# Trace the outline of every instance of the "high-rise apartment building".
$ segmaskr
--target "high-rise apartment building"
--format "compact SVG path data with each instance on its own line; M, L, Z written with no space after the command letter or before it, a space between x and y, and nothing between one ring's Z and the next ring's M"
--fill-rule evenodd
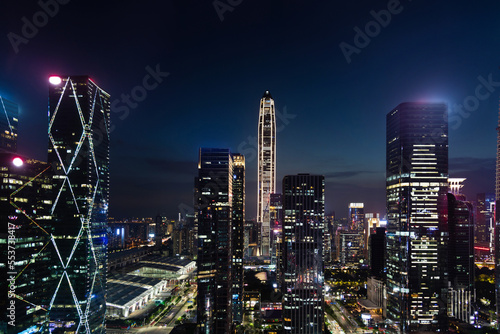
M269 91L266 91L260 101L260 106L258 132L258 167L257 222L261 223L261 255L266 256L270 256L270 194L275 193L276 181L276 127L275 108L274 101Z
M232 302L233 322L241 323L243 319L243 268L244 246L245 198L245 157L240 154L233 154L233 170L232 193L233 198L232 205L233 210L232 221L232 242L233 246L232 267L233 274L232 281L233 286L232 290Z
M110 96L103 90L88 76L51 76L49 90L48 163L53 166L54 174L52 182L53 194L51 201L53 251L51 269L56 288L49 307L49 314L52 327L58 327L77 333L105 333L107 245L107 216L109 200L109 148Z
M17 152L18 119L19 109L18 105L14 102L0 96L0 152Z
M398 331L403 333L416 330L433 330L447 326L446 271L446 230L445 225L448 170L448 143L447 108L445 104L437 103L402 103L387 114L386 190L387 198L387 256L386 260L387 274L387 314L389 325Z
M195 213L197 217L198 229L198 255L197 259L198 275L197 315L199 333L230 333L233 321L239 322L242 318L243 278L243 265L244 195L245 186L244 179L245 161L243 156L238 154L231 154L230 149L210 148L201 148L199 153L198 176L195 181Z
M324 177L319 175L299 174L285 176L283 180L283 190L282 194L284 219L283 224L283 277L282 282L283 304L283 327L285 333L315 334L324 333L323 289L324 281L323 255L324 205L324 194L325 184Z

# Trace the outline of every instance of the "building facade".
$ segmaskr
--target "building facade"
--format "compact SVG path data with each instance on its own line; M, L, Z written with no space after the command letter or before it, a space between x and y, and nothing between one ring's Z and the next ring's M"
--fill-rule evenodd
M52 203L53 251L52 272L56 288L49 307L51 327L73 331L77 333L105 333L107 245L107 217L109 198L109 137L110 115L110 96L103 90L88 76L51 76L49 90L48 163L53 166L54 172L52 183L53 190Z
M269 256L271 247L270 242L270 194L275 193L276 181L276 122L274 101L269 91L266 91L260 101L260 106L258 132L258 167L257 222L261 223L261 255L265 256Z
M271 249L270 253L271 257L271 264L280 267L281 256L282 236L282 198L281 194L271 194L270 199L270 237ZM279 270L277 270L277 277L281 276L280 275ZM279 278L276 279L279 281Z
M7 275L0 283L2 294L0 300L3 316L0 322L0 333L20 333L24 331L42 333L48 332L48 311L50 307L50 301L55 289L50 269L52 257L52 228L50 212L52 205L49 199L52 186L51 170L50 165L33 159L29 159L13 153L0 152L0 219L5 224L0 233L0 249L5 260L1 275Z
M476 198L475 217L475 225L474 234L476 246L483 248L481 249L488 248L493 251L493 244L494 238L493 234L494 230L494 214L493 210L495 202L495 195L491 193L479 193Z
M447 326L446 271L446 226L445 222L448 169L448 146L447 105L439 103L402 103L387 114L386 171L387 219L387 256L386 260L387 274L387 313L389 325L395 330L402 333L419 330L436 330Z
M283 304L283 327L285 333L315 334L324 333L324 320L323 293L324 279L323 256L324 204L324 195L325 183L324 176L303 174L285 176L283 180L283 190L282 194L284 219L283 224L283 265L282 269L283 275L282 282Z
M448 205L448 228L449 232L448 253L449 302L450 316L468 323L474 323L474 310L473 305L475 302L475 277L474 273L475 269L474 256L474 230L473 207L471 203L464 200L460 200L458 194L448 193L447 197Z
M233 255L232 259L233 283L232 302L233 322L240 323L243 321L243 270L244 244L245 200L245 157L240 154L233 154L233 173L232 192L233 198L232 233Z
M229 149L207 148L201 148L199 152L198 175L195 181L195 212L197 216L198 234L198 254L197 258L198 278L197 311L197 321L199 332L204 334L215 333L230 333L232 321L232 307L233 273L231 269L233 264L232 229L233 201L232 189L233 185L233 160Z

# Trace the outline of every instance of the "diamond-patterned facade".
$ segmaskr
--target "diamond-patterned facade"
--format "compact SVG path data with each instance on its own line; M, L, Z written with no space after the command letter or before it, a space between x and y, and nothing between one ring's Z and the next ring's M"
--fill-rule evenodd
M53 229L52 242L53 253L51 270L55 288L49 307L50 328L55 330L63 328L78 333L105 333L104 323L106 290L107 214L109 191L109 138L110 110L109 95L101 89L88 76L71 76L62 79L60 85L51 85L49 95L49 163L54 167L53 188L52 225Z

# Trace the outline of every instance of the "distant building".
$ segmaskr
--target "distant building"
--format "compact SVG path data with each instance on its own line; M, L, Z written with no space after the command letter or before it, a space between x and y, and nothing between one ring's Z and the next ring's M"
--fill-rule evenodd
M0 152L9 152L13 153L17 152L18 121L19 109L18 105L14 102L0 96Z
M348 228L349 232L353 234L357 234L356 238L351 237L349 238L350 246L343 249L349 249L350 254L345 258L349 259L348 263L352 265L357 265L362 264L366 258L366 244L365 242L366 236L365 217L364 210L364 203L349 203L349 224Z
M284 213L283 230L283 281L282 285L283 301L283 327L285 333L303 333L318 334L324 332L324 326L323 287L324 283L323 252L324 210L324 197L325 181L323 176L303 174L285 176L283 180L283 209Z
M364 223L364 217L365 219L364 210L364 203L350 203L349 206L349 230L363 233L365 228Z
M110 96L103 90L88 76L53 76L49 78L50 86L49 90L48 163L54 165L55 173L53 177L52 216L54 254L51 270L57 286L49 313L52 326L82 333L105 333L105 317L107 242L107 216L109 201L109 137L110 115Z
M364 259L363 250L363 242L364 234L354 231L340 231L337 235L337 256L338 260L342 266L356 267L363 263L363 257Z
M171 236L172 240L173 248L173 255L189 255L189 247L190 229L187 229L189 228L182 226L181 226L174 228L174 229Z
M370 257L369 255L370 272L371 276L381 279L385 278L385 274L386 246L386 227L377 227L375 233L370 235L369 244L370 242Z
M270 223L271 235L270 233L271 241L271 249L270 253L271 257L271 264L276 265L279 269L280 265L279 263L282 259L281 257L282 249L281 251L282 241L282 219L283 221L282 212L282 198L281 194L271 194L270 199ZM279 270L277 270L277 276L280 276Z
M232 294L231 298L233 317L233 322L241 323L243 319L243 284L244 280L243 273L244 243L245 202L245 157L240 154L233 154L233 169L232 194L233 198L232 203L232 234L231 236L233 252L232 261Z
M402 103L387 114L386 145L386 186L388 223L387 228L387 312L388 322L391 328L400 332L447 330L446 245L446 230L445 226L446 196L448 189L448 143L447 106L443 103L432 103L416 102L414 103Z
M334 220L335 220L334 213L325 216L324 234L323 243L323 258L325 265L332 263L336 256L335 251L335 243L334 239L336 230Z
M475 268L474 257L474 230L473 207L471 203L466 201L457 199L458 194L447 194L448 206L448 226L449 230L448 255L449 303L450 316L465 322L474 324L474 310L473 305L475 302L475 277L474 272Z
M475 219L475 224L474 233L476 246L480 247L482 249L488 248L493 251L494 245L494 214L493 210L495 202L495 195L487 193L479 193L476 198ZM486 251L490 255L492 255L490 251Z
M276 193L275 189L276 185L276 121L274 101L269 91L266 91L260 101L260 105L258 131L258 171L257 216L257 222L261 224L261 255L266 256L270 255L270 199L271 194Z

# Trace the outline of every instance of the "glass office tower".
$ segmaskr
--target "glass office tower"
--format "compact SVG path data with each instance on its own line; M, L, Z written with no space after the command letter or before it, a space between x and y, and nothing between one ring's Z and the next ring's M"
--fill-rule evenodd
M51 166L46 163L24 157L14 153L0 152L0 219L4 224L4 228L0 232L0 247L4 260L0 265L2 276L7 275L0 283L1 296L0 301L3 316L0 320L0 333L22 333L23 331L35 333L48 333L48 311L51 298L55 287L53 283L51 270L52 226L50 211L52 204L49 199L52 185Z
M257 222L261 224L261 255L270 256L270 194L275 193L276 179L276 122L274 101L269 91L266 91L260 101L259 123L258 130L258 183L257 206Z
M87 76L51 76L49 80L49 121L48 134L49 138L48 161L54 168L52 206L51 210L53 231L53 258L51 269L56 288L49 307L50 320L52 328L81 333L105 333L107 244L107 217L109 198L109 148L110 96Z
M195 180L195 212L197 216L198 230L198 255L197 259L198 275L197 318L199 333L207 334L218 333L230 333L232 321L232 263L233 256L232 239L232 226L233 204L234 197L232 193L233 183L233 171L234 165L229 149L209 148L201 148L199 152L198 176Z
M447 305L446 286L446 202L448 171L448 142L447 109L446 104L436 103L402 103L387 114L386 188L388 225L387 230L387 313L389 325L394 329L403 333L416 330L435 330L443 327L447 328L446 309Z
M324 192L325 186L324 177L319 175L299 174L285 176L283 180L283 190L282 194L283 206L283 272L282 284L283 302L283 327L285 333L308 334L318 334L324 332L323 286L324 282L323 253L324 207Z
M243 319L243 267L244 245L244 233L245 211L245 156L238 154L233 154L233 175L232 190L233 200L232 233L233 255L232 259L233 283L232 302L233 322L241 323Z

